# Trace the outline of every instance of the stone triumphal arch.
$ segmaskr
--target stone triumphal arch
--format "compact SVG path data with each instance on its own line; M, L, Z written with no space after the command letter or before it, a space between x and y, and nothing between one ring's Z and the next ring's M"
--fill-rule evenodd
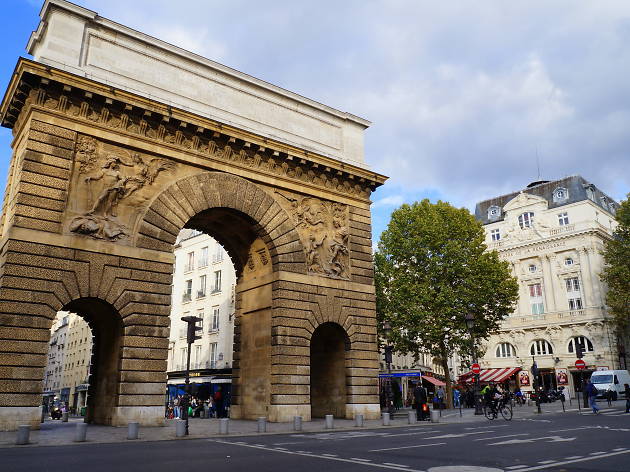
M363 131L370 123L355 116L335 110L139 33L62 0L46 1L39 29L32 34L28 47L35 60L19 59L0 109L2 125L13 130L14 141L1 221L0 284L0 429L13 429L21 423L39 427L42 381L52 320L59 310L75 311L86 319L95 334L87 420L116 426L134 420L147 424L162 424L171 295L173 244L181 228L193 228L209 233L225 247L235 264L238 276L234 348L232 418L253 418L264 415L274 422L333 413L339 416L378 416L376 328L371 250L370 193L386 179L368 170L363 162Z

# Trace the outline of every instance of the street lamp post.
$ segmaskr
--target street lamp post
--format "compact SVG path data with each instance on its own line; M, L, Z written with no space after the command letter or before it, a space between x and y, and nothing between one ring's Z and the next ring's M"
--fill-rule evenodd
M541 408L541 391L538 378L539 374L539 370L534 356L532 354L532 359L533 363L531 368L533 377L533 384L534 392L536 392L536 399L537 413L540 414L542 413Z
M183 409L181 415L185 421L185 435L189 435L189 420L188 409L190 405L190 392L189 388L190 380L190 368L191 346L198 339L202 339L198 332L201 328L196 324L202 320L202 318L194 316L185 316L180 319L187 323L187 357L185 381L185 394L183 400Z
M385 389L386 406L391 420L394 416L393 393L391 379L391 368L393 347L390 343L390 338L392 330L390 322L386 320L383 325L383 332L386 343L384 350L384 358L387 369L387 375L385 378Z
M474 323L475 325L474 315L470 313L465 315L465 319L466 325L470 335L472 352L473 363L477 364L478 362L475 346L475 338L473 333ZM480 394L480 374L476 373L478 374L474 374L475 381L474 384L474 393L475 415L483 415L483 412L481 402L482 400Z

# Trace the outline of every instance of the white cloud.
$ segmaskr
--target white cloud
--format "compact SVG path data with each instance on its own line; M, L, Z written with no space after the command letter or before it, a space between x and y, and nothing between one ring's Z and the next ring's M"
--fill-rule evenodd
M404 197L401 195L393 195L381 198L375 201L372 206L376 208L377 207L398 207L404 203Z

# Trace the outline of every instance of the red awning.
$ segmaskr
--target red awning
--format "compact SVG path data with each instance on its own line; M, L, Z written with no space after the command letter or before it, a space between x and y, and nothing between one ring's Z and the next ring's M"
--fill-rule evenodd
M439 386L443 386L447 385L443 382L433 377L427 376L422 376L422 380L426 380L435 385L439 387Z
M520 368L503 368L483 369L480 373L479 378L480 382L495 382L499 383L504 381L508 378L516 373L522 369ZM470 371L460 376L460 382L468 382L470 383L474 381L474 374Z

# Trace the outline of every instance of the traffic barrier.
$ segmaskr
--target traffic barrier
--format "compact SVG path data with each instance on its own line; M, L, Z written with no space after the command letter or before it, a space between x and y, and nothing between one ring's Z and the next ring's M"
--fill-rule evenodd
M416 411L412 411L414 410L408 412L408 424L415 424L417 421L417 415Z
M68 422L69 414L68 412L63 412L62 415L62 422Z
M184 437L186 434L186 420L181 419L177 419L175 423L176 425L176 437Z
M25 445L29 443L30 429L31 429L30 425L19 425L18 428L17 433L16 444L19 445Z
M441 411L439 411L431 410L431 416L430 416L432 424L433 423L437 423L440 421Z
M302 431L302 423L303 417L301 416L294 416L294 428L293 426L294 431Z
M219 434L225 434L225 435L229 434L229 418L221 418L219 421Z
M266 427L267 423L266 422L266 417L258 417L257 420L257 429L258 433L265 433L266 431Z
M382 425L385 426L389 426L390 424L390 414L388 413L382 413Z
M89 425L86 423L78 423L77 422L75 431L74 442L85 442L86 440L87 426Z
M364 415L362 414L356 414L355 417L355 427L363 427L364 425Z
M139 427L139 423L137 422L129 422L128 425L128 430L127 439L130 440L134 440L138 439Z
M334 427L334 419L333 415L325 415L325 428L328 429L333 429Z

